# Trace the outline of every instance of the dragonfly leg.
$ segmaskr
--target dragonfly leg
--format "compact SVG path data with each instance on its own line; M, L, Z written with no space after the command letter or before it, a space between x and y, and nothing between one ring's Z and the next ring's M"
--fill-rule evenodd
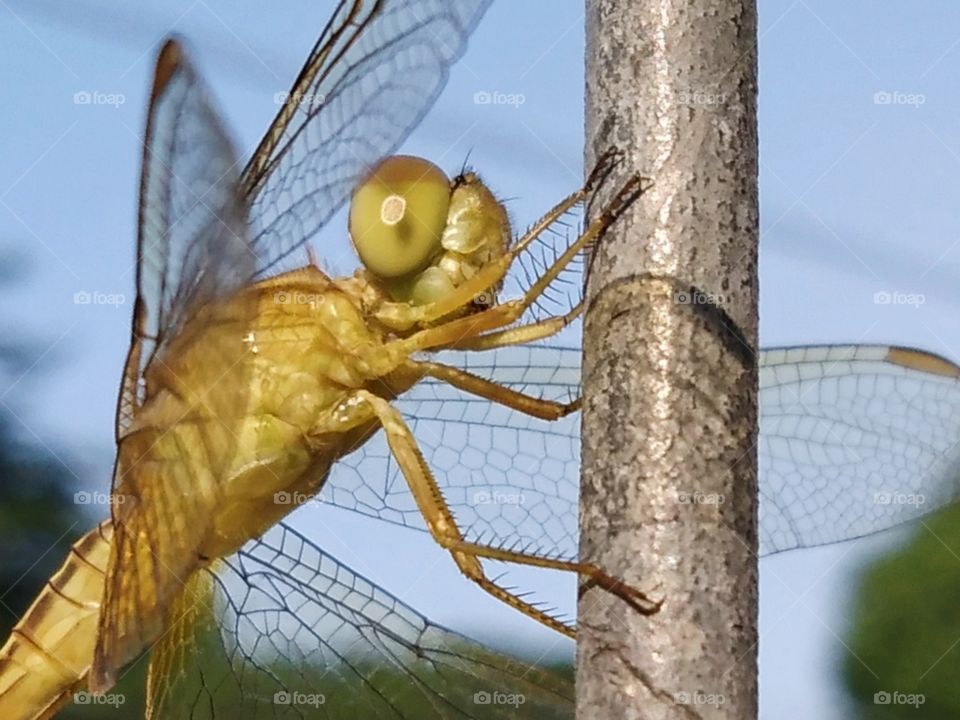
M487 577L479 559L481 555L471 543L466 542L432 475L411 431L398 411L388 401L365 390L356 390L351 396L354 400L364 402L383 427L389 447L405 478L429 531L437 543L449 550L454 561L463 574L493 596L553 630L572 637L575 633L572 627ZM550 559L530 557L528 563L552 568L557 561ZM511 553L511 559L518 562L523 553ZM318 428L318 432L326 432L327 428Z
M421 330L408 337L398 341L407 355L418 351L460 346L492 330L499 330L518 320L575 257L598 238L618 216L622 210L642 192L644 179L638 175L632 175L621 187L614 197L584 231L545 271L520 299L507 302L467 316L457 318L434 327ZM500 266L499 262L496 266L489 266L465 283L461 288L466 287L482 276L489 270ZM518 252L519 244L503 259L509 264ZM487 289L494 283L486 280L476 292ZM549 334L550 324L540 329L545 335Z
M378 321L396 330L403 330L434 322L468 305L500 284L513 262L521 255L553 224L590 194L607 177L610 163L599 164L583 188L565 198L530 227L504 256L491 263L444 298L421 306L412 307L405 303L386 303L373 313ZM595 240L644 189L645 178L633 174L625 182L596 218L581 235L554 263L525 295L532 298L524 307L532 303L578 253Z
M556 334L572 323L583 311L583 301L563 315L550 317L533 323L505 329L471 337L437 349L469 350L478 351L494 349L499 347L524 344L550 337Z
M654 601L641 591L611 576L596 565L496 547L462 540L449 548L451 552L458 551L477 557L506 562L577 573L586 580L586 585L600 587L618 596L644 615L652 615L659 611L663 601Z
M416 325L433 322L473 302L476 298L485 294L500 283L515 259L548 228L572 208L585 199L589 188L584 188L566 197L529 228L513 247L503 256L484 268L476 275L465 282L444 298L425 305L412 307L407 303L385 303L373 313L378 321L396 330L406 330Z
M545 420L556 420L580 409L580 397L566 403L543 399L518 392L500 384L451 366L433 362L410 362L415 371L445 382L461 390L493 401L528 415Z

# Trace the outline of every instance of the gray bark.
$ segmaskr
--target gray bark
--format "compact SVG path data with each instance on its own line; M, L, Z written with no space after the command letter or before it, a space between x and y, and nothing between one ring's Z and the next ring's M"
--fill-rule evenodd
M755 718L757 714L757 486L756 453L757 244L756 9L753 0L587 0L587 168L611 145L627 154L613 180L638 170L655 183L612 228L595 252L587 287L588 308L584 331L583 467L581 485L581 556L664 603L658 614L645 617L600 588L584 589L578 605L577 712L583 720L606 718ZM608 182L592 206L593 214L617 182Z

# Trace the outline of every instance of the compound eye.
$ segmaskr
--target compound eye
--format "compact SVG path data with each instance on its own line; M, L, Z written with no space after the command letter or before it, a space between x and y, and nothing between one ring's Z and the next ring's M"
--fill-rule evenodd
M441 236L446 225L450 199L450 182L441 169L425 159L411 156L391 156L375 166L353 194L349 217L349 232L354 246L362 262L370 272L384 279L399 278L424 269L441 250Z

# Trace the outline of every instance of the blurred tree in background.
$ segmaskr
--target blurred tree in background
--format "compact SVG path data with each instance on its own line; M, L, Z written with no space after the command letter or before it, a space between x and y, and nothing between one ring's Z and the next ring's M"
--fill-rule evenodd
M72 473L55 452L30 436L20 419L22 412L16 405L17 383L26 366L22 349L0 345L0 364L5 392L0 392L0 545L3 549L4 561L0 566L0 631L6 636L18 617L23 613L48 577L63 561L73 541L87 530L88 521L73 500Z
M843 674L848 691L860 707L860 718L880 719L960 718L960 548L960 505L955 505L919 524L915 535L905 547L878 560L865 570L856 595L852 626L845 641L850 650L845 656Z

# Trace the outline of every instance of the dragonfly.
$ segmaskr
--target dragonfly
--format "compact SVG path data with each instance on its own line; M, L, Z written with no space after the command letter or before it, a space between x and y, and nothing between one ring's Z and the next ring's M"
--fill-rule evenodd
M472 172L449 180L429 162L390 156L433 102L488 2L341 1L264 138L241 173L221 122L179 42L166 44L157 62L141 184L137 303L117 415L118 456L111 517L82 538L0 651L0 707L3 717L48 717L86 688L108 690L127 661L150 650L147 717L572 717L572 684L563 674L511 658L438 626L343 564L282 520L295 508L314 499L434 536L465 574L500 599L563 634L571 627L485 576L480 561L512 561L576 572L647 612L657 605L577 559L580 350L545 343L583 310L577 295L563 297L564 279L576 285L582 253L642 187L628 183L595 222L559 248L543 237L563 237L565 220L588 200L603 171L513 242L502 209ZM844 540L882 530L949 502L957 493L952 473L960 368L921 350L883 346L779 348L760 352L761 553ZM363 268L351 277L328 278L312 256L308 244L349 199L351 237ZM414 202L427 239L391 234ZM523 299L502 300L504 282L522 288ZM376 392L362 382L367 372L379 379ZM524 502L489 502L521 495ZM516 704L493 702L497 692Z
M0 708L4 717L48 716L84 687L102 699L128 664L150 650L147 716L300 716L312 708L327 716L508 717L512 699L542 717L569 714L569 688L552 676L444 632L329 557L280 521L323 489L333 466L380 432L430 533L464 575L496 598L563 634L573 635L571 625L487 574L486 560L577 572L642 612L655 613L657 603L596 567L528 543L518 547L502 536L479 535L456 518L409 423L392 403L427 378L542 422L570 415L579 404L511 388L435 356L440 350L487 354L554 335L581 314L581 301L545 315L551 291L643 189L643 177L630 175L590 222L559 245L550 238L611 174L617 154L608 154L585 184L514 240L505 209L475 173L464 168L452 179L427 159L389 155L434 100L487 3L474 0L456 3L346 0L340 4L251 160L243 171L211 100L179 40L167 41L157 59L144 143L137 243L137 290L130 347L121 380L116 423L117 456L111 495L111 517L79 541L0 651ZM306 243L349 197L349 236L363 267L351 276L333 277L324 271ZM498 296L511 272L522 289L513 300ZM314 667L324 674L303 686Z

